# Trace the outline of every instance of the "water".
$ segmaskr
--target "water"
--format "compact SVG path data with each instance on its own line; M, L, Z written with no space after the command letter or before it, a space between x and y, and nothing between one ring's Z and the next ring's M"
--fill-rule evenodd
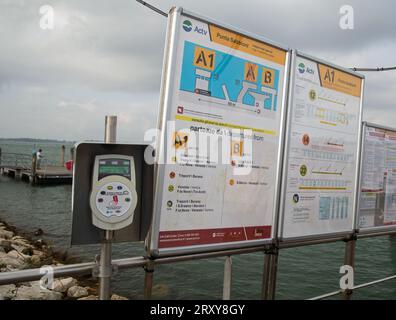
M26 232L32 233L40 227L45 231L44 239L51 243L57 250L67 250L70 255L77 256L83 261L92 261L94 256L100 252L98 245L70 247L71 215L71 186L49 186L33 187L26 183L0 176L0 218ZM344 244L340 243L285 249L281 250L279 258L279 268L277 286L277 299L303 299L337 290L340 276L339 267L343 264ZM224 258L211 259L158 266L154 274L154 284L153 297L163 299L220 299L222 295L222 286ZM355 282L357 284L396 274L396 238L385 237L357 240ZM233 256L233 276L232 299L260 299L261 287L264 257L262 253ZM143 292L144 271L140 268L120 271L115 277L113 291L133 299L142 299ZM354 293L354 299L396 299L396 279L382 284L359 290ZM144 254L143 243L132 244L114 244L113 258L125 258ZM22 142L0 141L0 148L5 152L30 153L35 144ZM41 147L46 157L51 161L59 160L61 144L53 143L36 143L36 147ZM66 144L66 151L70 149L71 144Z

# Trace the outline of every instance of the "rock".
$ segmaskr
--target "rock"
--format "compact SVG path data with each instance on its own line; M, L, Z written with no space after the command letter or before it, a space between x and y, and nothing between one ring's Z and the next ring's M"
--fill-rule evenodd
M0 247L0 253L6 253L5 249L1 246Z
M19 252L15 250L14 250L7 252L7 256L14 259L18 259L23 261L30 257Z
M78 300L99 300L98 296L93 295L89 295L89 296L77 299Z
M116 294L114 294L111 296L111 300L129 300L128 298L120 296Z
M11 242L10 240L0 239L0 247L2 247L3 248L5 252L11 251L13 249L12 246Z
M41 264L41 260L39 256L37 255L32 255L30 259L31 264L34 266L40 266Z
M77 280L71 277L67 278L61 279L56 279L53 284L54 284L53 291L64 293L68 291L68 289L72 287L77 285Z
M89 295L88 291L86 288L79 286L73 286L69 288L67 292L67 296L71 298L79 298L84 297Z
M17 258L12 257L14 256L9 256L8 253L1 253L0 251L0 265L15 268L23 268L25 264L25 262L23 259ZM11 250L10 252L12 252Z
M44 252L37 250L33 250L33 255L36 255L42 259L46 258L46 254Z
M21 252L22 254L32 256L33 254L33 249L30 247L25 247Z
M0 238L7 239L11 239L14 235L15 234L11 231L4 230L0 230Z
M52 291L47 289L43 288L40 287L39 283L35 282L37 283L32 283L32 285L30 286L26 286L24 285L18 288L17 287L16 294L14 300L60 300L64 297L61 293Z
M45 243L44 242L42 239L39 239L35 241L34 244L37 248L41 249Z
M0 286L0 300L8 300L14 298L16 293L16 286L13 284L9 284L11 285L4 285Z
M36 236L40 236L44 234L44 231L40 228L38 229L34 232L35 237Z
M11 239L11 240L13 244L25 247L29 247L33 248L31 244L30 245L29 241L23 238L16 236Z
M29 244L28 241L28 240L21 236L17 235L16 235L12 237L12 241L19 242L24 242L25 244Z

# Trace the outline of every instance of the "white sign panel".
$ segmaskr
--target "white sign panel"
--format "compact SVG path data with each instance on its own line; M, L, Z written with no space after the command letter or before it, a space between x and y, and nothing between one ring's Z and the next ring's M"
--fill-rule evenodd
M169 53L164 76L161 128L162 139L159 148L159 157L165 162L158 167L154 220L150 248L151 255L171 254L264 244L273 238L274 220L277 204L280 163L280 146L284 115L284 96L286 81L287 50L278 47L258 39L192 16L178 9L170 14L170 28L168 34Z
M354 222L359 144L359 138L361 115L361 101L363 82L361 77L318 61L318 60L297 55L294 64L294 73L289 114L289 128L287 148L285 152L285 160L283 206L283 226L281 230L281 238L316 237L339 233L352 231Z
M377 230L382 227L390 227L396 225L396 131L379 126L365 123L363 134L363 159L361 179L361 188L358 221L358 228L363 231L368 230Z

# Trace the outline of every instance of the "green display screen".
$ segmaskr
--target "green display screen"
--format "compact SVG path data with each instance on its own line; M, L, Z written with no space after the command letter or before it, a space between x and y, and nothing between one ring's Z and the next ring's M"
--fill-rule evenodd
M129 166L110 166L102 165L104 166L100 166L99 171L100 174L114 174L125 175L129 174Z
M130 161L122 159L104 159L100 161L99 166L98 172L99 174L99 179L101 179L107 176L112 175L118 175L128 177L130 177Z

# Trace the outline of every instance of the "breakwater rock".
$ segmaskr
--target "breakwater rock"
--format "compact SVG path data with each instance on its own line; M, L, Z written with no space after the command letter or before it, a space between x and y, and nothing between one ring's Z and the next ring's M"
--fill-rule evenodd
M58 253L54 252L50 246L40 239L35 241L25 236L18 235L16 229L11 227L0 221L0 272L7 272L31 268L38 268L44 266L58 266L66 263L66 257ZM70 277L56 279L50 284L37 281L16 284L0 285L0 300L59 300L64 299L77 300L93 300L98 299L97 294L98 290L96 282L82 278L80 279ZM112 299L114 300L127 299L113 294ZM92 283L89 287L83 284L88 282Z

